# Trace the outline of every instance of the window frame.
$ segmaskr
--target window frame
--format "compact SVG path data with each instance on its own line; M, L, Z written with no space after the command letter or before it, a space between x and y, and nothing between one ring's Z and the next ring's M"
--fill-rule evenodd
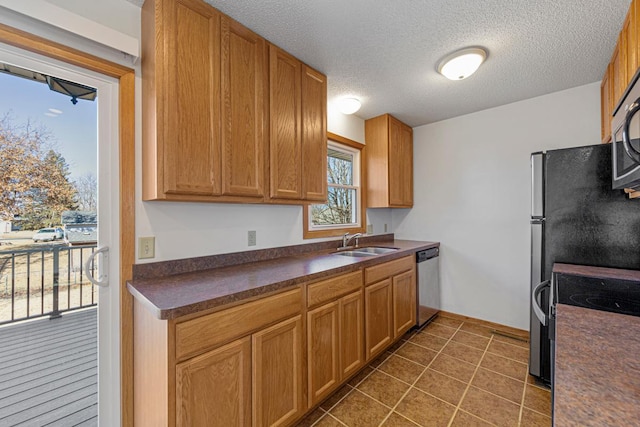
M327 145L332 144L339 146L344 146L359 151L359 184L357 192L358 205L356 215L358 219L358 225L328 227L320 229L312 229L310 221L311 219L310 210L312 205L321 203L310 203L303 206L303 238L306 239L328 237L341 236L345 233L366 233L366 177L366 163L365 159L366 153L365 145L358 142L327 131ZM327 194L329 185L327 177Z

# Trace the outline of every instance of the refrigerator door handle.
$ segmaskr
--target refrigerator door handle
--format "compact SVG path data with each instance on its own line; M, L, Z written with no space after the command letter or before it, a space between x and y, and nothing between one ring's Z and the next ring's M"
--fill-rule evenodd
M548 325L548 318L540 306L538 302L538 298L542 290L550 286L550 281L548 280L538 284L532 291L532 304L533 310L536 316L544 327Z
M532 175L531 188L531 218L543 218L545 213L544 204L544 168L545 154L541 152L531 154L531 171Z

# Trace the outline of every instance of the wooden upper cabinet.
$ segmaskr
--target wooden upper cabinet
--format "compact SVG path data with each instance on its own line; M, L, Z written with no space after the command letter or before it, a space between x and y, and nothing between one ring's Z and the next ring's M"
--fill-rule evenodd
M640 0L633 0L629 8L610 61L601 82L601 139L603 143L611 142L611 119L616 106L621 102L624 93L634 77L640 65L640 21Z
M611 61L611 73L610 75L612 87L613 101L614 108L621 101L622 95L626 87L626 75L625 48L624 39L621 33L613 53Z
M611 83L610 72L611 66L608 66L602 79L600 91L601 99L601 139L602 143L606 143L611 142L611 134L612 106Z
M142 10L143 139L143 200L175 200L261 202L264 198L264 176L266 95L267 62L266 41L200 0L146 0Z
M272 44L269 49L269 87L270 117L269 165L270 199L294 201L326 201L326 174L327 138L326 127L326 77Z
M147 0L142 7L143 146L143 200L169 200L260 203L296 203L327 200L326 168L327 144L326 118L327 82L324 76L201 0Z
M316 201L324 202L327 198L327 81L326 76L303 64L302 69L302 179L303 200Z
M412 128L390 116L390 125L392 129L399 129L394 132L399 132L399 138L390 138L390 151L389 164L390 186L389 199L391 205L407 207L413 206L413 147Z
M400 207L405 208L413 206L413 141L411 128L390 115L386 114L369 120L365 121L365 133L368 183L367 188L367 199L368 207Z
M220 167L220 13L198 1L149 0L142 7L143 135L143 200L170 198L174 195L215 195L221 192Z
M270 194L271 198L302 199L301 139L301 73L302 65L300 61L275 46L271 45L269 51L269 68L270 130Z
M635 67L629 77L630 81L640 67L640 0L633 0L630 6L629 14L632 15L630 28L633 34L628 40L630 40L631 45L627 44L627 49L629 52L632 48L634 52L627 54L635 57L632 60Z
M264 135L266 104L267 52L266 40L226 16L221 17L222 90L223 103L222 112L222 157L223 195L261 197L264 193L264 162L265 148Z
M637 1L633 1L629 8L626 18L623 25L622 33L624 38L626 62L626 75L625 82L626 80L625 88L627 87L635 74L638 67L638 48L637 44L638 38L637 30L636 7Z

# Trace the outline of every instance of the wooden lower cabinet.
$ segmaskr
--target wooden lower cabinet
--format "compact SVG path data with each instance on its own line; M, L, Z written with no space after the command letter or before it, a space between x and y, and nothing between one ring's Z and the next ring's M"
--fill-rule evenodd
M167 320L157 319L140 300L134 301L134 424L141 427L208 426L238 427L291 425L306 411L305 399L303 311L303 290L299 287L219 311Z
M385 349L392 342L400 337L407 331L416 324L416 269L414 256L409 256L365 269L365 318L366 340L366 359L370 360Z
M176 365L176 425L180 427L195 426L251 426L251 344L250 337L246 337L219 348Z
M393 325L394 339L398 338L416 324L416 284L415 269L414 269L393 277Z
M364 362L363 352L364 344L363 298L360 290L308 312L307 330L308 334L307 341L309 408L321 401L331 393L341 382L357 372Z
M359 291L343 297L340 301L340 310L339 314L340 322L340 361L341 379L345 379L358 371L363 365L365 360L364 355L364 322L363 299L362 292Z
M335 301L308 312L307 317L307 342L309 406L313 406L324 398L336 387L340 380L340 370L339 359L340 355L339 318L339 301Z
M236 426L241 427L290 426L358 372L366 362L381 353L416 323L415 257L409 256L359 270L338 275L218 311L167 320L157 319L140 300L134 303L134 374L135 426Z
M253 404L253 426L280 426L289 425L305 411L306 407L303 407L302 393L303 363L302 319L300 315L256 333L252 336L253 370L253 390L252 394Z
M392 283L391 279L386 279L365 288L366 346L366 356L368 361L375 355L379 353L391 343L393 338L392 323Z

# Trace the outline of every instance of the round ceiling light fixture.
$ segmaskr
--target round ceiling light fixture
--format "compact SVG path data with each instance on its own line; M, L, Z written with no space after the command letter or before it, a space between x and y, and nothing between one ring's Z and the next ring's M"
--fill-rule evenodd
M361 102L356 98L350 97L341 98L338 102L339 110L344 114L348 115L353 114L359 110L361 106Z
M441 60L437 69L440 74L451 80L462 80L472 75L477 70L487 57L487 52L485 49L477 47L470 47L452 53Z

